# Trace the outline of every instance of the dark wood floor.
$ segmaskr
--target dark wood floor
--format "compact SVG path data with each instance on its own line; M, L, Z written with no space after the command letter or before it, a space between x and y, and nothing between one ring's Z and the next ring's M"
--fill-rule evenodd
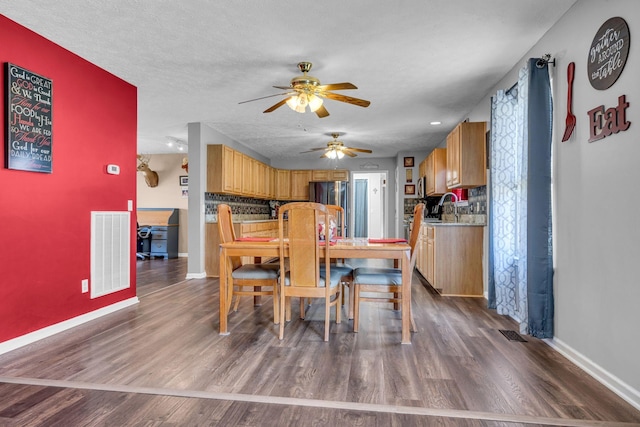
M498 330L517 328L513 322L486 309L483 299L440 297L415 274L413 284L414 315L419 331L412 334L412 345L400 345L400 316L389 305L368 303L362 305L360 333L353 333L351 320L332 326L330 342L322 342L322 303L313 303L306 320L298 320L294 303L294 320L286 325L284 341L278 341L277 325L273 325L270 300L255 309L249 299L242 300L239 311L229 316L230 336L218 336L218 281L214 279L185 280L186 259L138 261L139 304L0 356L0 426L287 426L292 425L361 426L515 426L520 425L605 426L640 425L640 413L538 339L526 337L527 342L508 341Z

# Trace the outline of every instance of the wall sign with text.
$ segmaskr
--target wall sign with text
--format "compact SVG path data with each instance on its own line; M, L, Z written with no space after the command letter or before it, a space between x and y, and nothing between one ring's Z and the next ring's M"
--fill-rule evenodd
M608 20L600 27L593 40L588 54L587 67L588 80L595 89L600 90L606 90L614 84L621 74L626 63L629 51L630 41L630 35L629 28L625 20L620 17L613 17Z
M48 173L52 173L52 81L46 78L15 65L6 62L6 100L7 122L5 167L11 169Z

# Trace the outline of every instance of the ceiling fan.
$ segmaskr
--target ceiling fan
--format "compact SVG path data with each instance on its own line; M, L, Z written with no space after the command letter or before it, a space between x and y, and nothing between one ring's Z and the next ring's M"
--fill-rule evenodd
M327 143L327 147L323 147L315 148L301 153L306 153L318 151L325 150L325 152L321 157L332 159L342 159L346 155L351 157L355 157L357 156L356 152L365 153L372 153L372 150L350 147L344 146L343 142L336 139L341 135L337 133L332 133L331 135L334 139Z
M304 113L307 107L320 118L330 116L323 104L323 98L326 98L355 105L362 107L367 107L371 104L369 101L334 93L331 91L357 89L357 87L351 83L346 82L321 85L318 79L308 74L313 64L309 62L299 62L298 67L303 75L292 78L289 86L273 86L274 88L286 90L287 92L271 95L246 101L240 102L240 104L254 101L276 96L287 96L283 99L263 112L269 113L286 104L292 109L300 113Z

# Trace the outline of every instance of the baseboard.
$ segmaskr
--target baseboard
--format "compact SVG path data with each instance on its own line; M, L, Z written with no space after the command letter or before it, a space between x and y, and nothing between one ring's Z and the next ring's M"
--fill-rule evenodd
M187 281L189 279L199 279L206 278L206 272L201 272L203 273L187 273L186 277Z
M188 258L188 253L178 253L178 257L184 257Z
M592 361L557 338L545 339L543 341L579 367L584 371L637 409L640 410L640 391L633 388Z
M67 320L41 329L13 339L0 343L0 354L6 353L48 337L88 322L130 306L137 304L139 300L136 296L123 301L118 302L102 308Z

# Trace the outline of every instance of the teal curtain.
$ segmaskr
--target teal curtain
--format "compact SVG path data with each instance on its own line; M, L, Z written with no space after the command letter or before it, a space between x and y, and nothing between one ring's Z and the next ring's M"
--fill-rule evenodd
M542 338L553 337L553 303L552 280L553 276L551 226L551 166L552 102L547 63L534 58L520 71L517 85L508 91L498 91L492 99L490 158L489 253L489 307L511 317L519 323L520 332Z

